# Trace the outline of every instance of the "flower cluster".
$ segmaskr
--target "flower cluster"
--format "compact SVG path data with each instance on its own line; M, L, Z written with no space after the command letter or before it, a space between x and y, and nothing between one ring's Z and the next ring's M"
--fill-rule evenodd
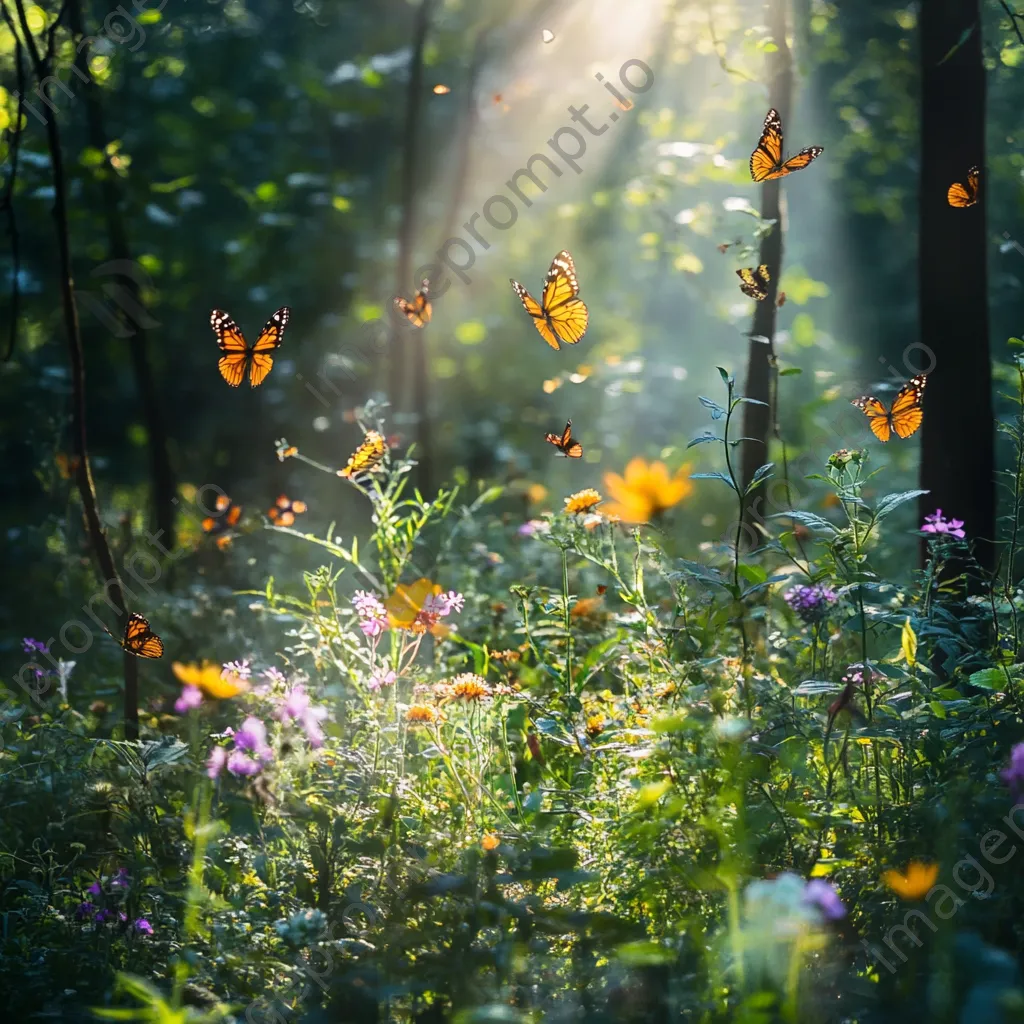
M136 934L153 935L153 927L145 917L139 917L129 924L127 914L108 906L101 906L92 899L85 899L77 905L74 912L76 919L80 921L92 921L97 924L104 924L117 921ZM127 869L121 866L114 875L107 878L105 886L103 879L97 879L86 888L87 895L101 902L115 902L131 885L131 879Z
M388 629L389 621L385 607L375 596L365 591L358 590L353 595L352 604L356 611L360 621L360 627L365 636L372 638L378 637Z
M267 742L266 727L259 719L249 716L238 731L230 731L233 738L234 748L230 753L225 747L217 746L212 748L207 764L207 774L212 779L217 778L225 767L232 774L239 776L254 776L274 760L273 750Z
M447 627L440 625L440 621L454 612L461 612L464 606L464 596L456 591L442 592L441 587L425 578L420 578L411 584L398 586L386 603L388 622L392 627L420 634L430 632L443 634Z
M313 706L303 684L296 684L286 694L281 704L273 714L281 722L296 721L302 729L311 747L317 748L323 745L324 735L319 723L328 716L327 708Z
M822 622L827 616L831 608L838 601L838 596L834 590L827 586L818 584L795 586L784 594L784 599L791 609L806 623L810 624Z
M964 539L966 535L963 529L964 521L953 519L948 520L944 517L941 509L937 509L932 515L926 516L920 528L920 532L934 534L943 534L960 539Z
M592 488L588 488L577 492L564 499L564 510L565 514L579 515L591 512L598 505L603 501L602 497L598 491Z

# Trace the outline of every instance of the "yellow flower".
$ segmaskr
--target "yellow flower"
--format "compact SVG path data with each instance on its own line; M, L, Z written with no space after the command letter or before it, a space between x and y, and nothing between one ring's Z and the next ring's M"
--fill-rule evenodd
M447 695L446 699L460 699L466 701L482 701L491 696L491 688L483 678L473 673L463 673L454 677L448 685Z
M605 729L605 718L602 714L598 713L588 717L586 721L586 729L587 735L593 738L600 734Z
M940 869L938 864L918 861L911 861L908 865L905 874L895 870L887 870L882 877L884 884L904 900L920 900L930 891L937 881Z
M209 662L205 662L201 665L192 664L186 665L175 661L172 665L172 670L181 683L186 686L198 687L211 699L228 699L236 696L248 689L248 684L234 673L224 673L220 667Z
M588 488L574 493L564 500L565 505L564 513L577 515L590 512L603 500L600 494L594 489Z
M548 491L546 487L539 483L531 483L526 490L526 496L530 504L540 504L547 497Z
M399 584L393 594L384 602L391 627L421 633L429 631L436 637L444 638L451 632L450 628L438 621L439 616L424 612L424 608L430 598L442 594L442 587L426 578L421 578L408 585Z
M604 479L605 485L614 502L605 508L605 512L611 516L618 516L623 522L636 524L645 523L683 500L693 492L694 486L689 478L690 464L684 465L670 478L665 464L659 461L648 464L644 459L637 457L630 461L623 476L613 473L606 473Z
M418 704L410 706L406 713L406 720L411 723L418 724L427 724L435 722L438 716L434 708L427 705Z
M481 846L485 851L489 852L497 848L500 843L500 838L496 835L492 833L488 833L483 836L481 840Z

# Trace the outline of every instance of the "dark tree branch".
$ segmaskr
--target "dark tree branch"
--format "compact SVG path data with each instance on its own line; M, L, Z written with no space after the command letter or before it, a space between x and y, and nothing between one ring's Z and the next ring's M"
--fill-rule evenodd
M145 324L133 323L127 340L135 379L141 418L146 426L152 488L153 522L157 537L163 537L162 546L171 550L175 545L174 513L175 481L168 450L167 432L160 399L151 367ZM100 183L101 201L107 228L108 250L111 259L132 262L132 255L121 211L122 198L117 176L107 160ZM109 141L99 88L88 73L89 47L80 47L75 60L83 72L82 78L90 146L104 154ZM67 0L69 27L75 37L86 36L81 0ZM141 288L135 276L127 276L125 286L136 308L142 308ZM118 317L127 324L128 318L124 310L119 308Z
M57 117L52 113L46 120L46 132L51 162L54 192L53 212L58 246L59 276L62 309L70 360L73 393L72 412L73 441L78 461L75 477L82 503L88 532L106 588L117 609L122 627L128 613L122 586L100 516L87 445L84 356L73 283L64 163ZM14 0L22 32L37 82L43 82L50 72L60 18L50 27L45 56L41 55L27 21L24 0ZM138 671L135 657L124 651L124 703L125 737L130 740L138 739Z
M1015 33L1021 45L1024 46L1024 36L1019 25L1019 21L1024 21L1024 15L1017 14L1012 10L1004 0L999 0L1000 4L1010 19L1010 26Z

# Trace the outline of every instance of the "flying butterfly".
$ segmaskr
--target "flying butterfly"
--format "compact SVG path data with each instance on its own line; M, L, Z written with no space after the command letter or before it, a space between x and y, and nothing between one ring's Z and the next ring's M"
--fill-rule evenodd
M567 344L577 344L586 333L589 318L587 307L578 297L579 285L572 257L568 251L562 250L554 258L546 276L541 302L537 302L521 284L510 279L511 284L538 331L547 344L557 351L560 341Z
M280 495L275 504L266 514L273 524L285 527L291 527L295 522L296 516L307 511L306 503L289 499L286 495Z
M162 657L164 652L164 645L162 640L156 633L151 630L148 620L138 613L133 612L128 617L125 627L123 637L119 642L123 649L132 654L139 657L156 659Z
M968 170L966 184L955 182L949 186L947 193L947 201L950 206L956 208L965 208L975 205L978 199L980 183L980 171L978 166L973 166Z
M902 439L909 438L918 430L923 420L922 399L928 374L920 374L911 378L898 392L888 411L876 397L868 395L854 399L851 403L862 411L868 417L870 429L880 441L887 442L894 433Z
M768 293L770 277L767 265L762 264L755 268L743 268L736 271L741 281L740 288L743 293L759 301L765 299Z
M429 281L424 278L412 301L408 301L401 297L395 297L394 301L395 305L408 319L415 327L420 328L431 321L432 307L429 301Z
M371 430L366 433L363 441L349 459L345 468L337 471L337 475L344 478L352 478L358 474L373 470L382 460L388 448L385 438L377 430Z
M772 107L766 115L761 136L757 146L751 156L749 165L752 179L757 182L779 178L806 167L823 152L823 148L818 146L805 148L789 159L783 159L783 129L781 119L777 111Z
M556 447L562 454L569 458L581 458L583 453L583 448L580 442L571 436L571 420L567 420L563 434L545 433L545 440Z
M215 507L218 515L205 518L201 523L203 531L215 539L217 546L222 549L230 544L234 536L233 530L240 520L243 511L241 506L234 504L227 495L222 494L217 496Z
M254 388L260 385L269 373L273 364L272 352L280 346L285 330L290 318L290 308L286 306L278 309L267 322L253 346L248 346L237 324L226 312L216 309L211 312L210 323L217 337L219 348L223 354L218 363L218 368L225 381L232 387L238 387L244 378L248 367L250 386Z

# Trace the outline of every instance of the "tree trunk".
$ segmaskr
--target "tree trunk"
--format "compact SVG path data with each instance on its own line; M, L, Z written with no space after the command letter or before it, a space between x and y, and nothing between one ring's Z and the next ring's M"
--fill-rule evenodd
M768 266L770 277L766 297L755 305L751 334L768 342L750 340L744 395L765 404L743 404L742 436L747 439L741 444L741 480L744 487L748 485L759 467L768 461L768 445L775 419L775 411L772 405L771 385L775 356L776 301L782 264L785 204L781 191L781 178L762 183L761 216L762 221L775 221L772 229L762 239L757 263ZM793 81L792 59L787 40L786 0L771 0L768 23L776 51L766 54L766 68L769 81L769 105L777 110L785 129L789 126L788 117L792 101ZM747 538L756 545L757 536L749 525L760 518L759 509L763 499L763 487L747 503L744 510Z
M974 541L977 559L986 568L993 567L995 530L994 433L986 270L985 73L982 63L981 14L979 0L929 0L920 7L921 43L921 119L919 259L920 352L906 354L909 363L931 373L925 394L921 444L920 486L929 491L920 501L921 517L940 507L946 515L964 520L968 537ZM961 209L949 207L946 191L952 182L966 182L968 168L977 165L982 173L977 205Z

